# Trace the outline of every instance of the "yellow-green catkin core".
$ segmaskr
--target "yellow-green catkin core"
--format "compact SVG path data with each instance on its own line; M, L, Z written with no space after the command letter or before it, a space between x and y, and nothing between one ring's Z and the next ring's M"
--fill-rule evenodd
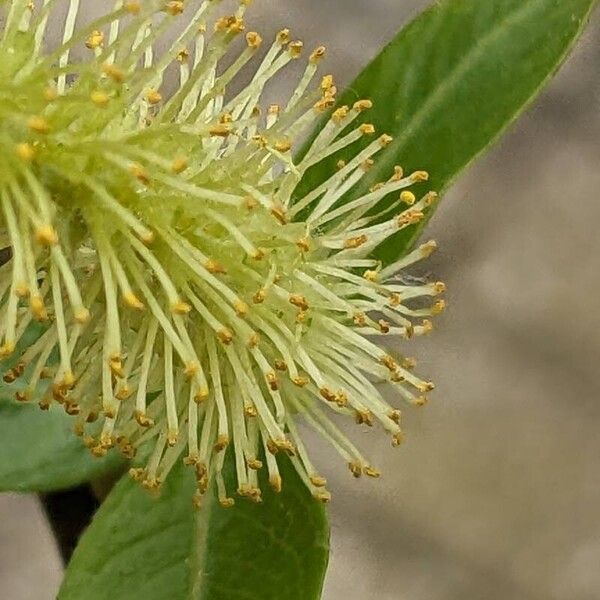
M122 2L92 23L85 23L79 0L31 2L17 0L0 2L4 24L0 46L0 234L9 259L0 269L0 356L16 364L4 375L8 384L24 378L16 394L20 401L38 401L42 409L58 402L75 420L75 429L96 456L115 446L129 458L142 446L151 448L146 465L131 471L148 489L158 489L175 462L182 459L195 469L198 483L196 502L214 480L222 505L231 506L234 492L260 502L259 469L266 469L271 487L282 489L277 456L286 453L316 499L329 500L326 482L313 465L298 431L302 421L330 441L355 476L379 474L335 423L334 413L347 416L361 426L379 424L396 446L401 442L400 411L382 397L382 381L396 399L420 406L433 385L413 374L414 360L380 345L384 338L411 338L431 331L430 316L443 310L443 285L402 278L403 270L430 254L436 246L430 241L385 268L370 257L371 250L394 233L419 221L436 195L430 192L419 198L407 188L428 178L424 171L405 175L399 166L386 180L350 202L340 202L359 182L391 139L363 122L369 99L335 109L301 159L294 156L300 140L335 105L336 87L332 76L317 74L325 49L318 47L303 60L303 47L285 28L269 43L245 26L246 0L230 15L223 15L216 0ZM294 192L308 168L356 143L360 149L308 195L299 198ZM305 61L304 73L282 105L261 106L264 86L296 59ZM15 359L15 349L33 321L45 322L44 334ZM222 471L228 447L235 464L237 490L226 490ZM48 48L46 28L60 18L62 44ZM252 74L246 87L230 85L249 63ZM168 94L164 81L173 74L179 83Z

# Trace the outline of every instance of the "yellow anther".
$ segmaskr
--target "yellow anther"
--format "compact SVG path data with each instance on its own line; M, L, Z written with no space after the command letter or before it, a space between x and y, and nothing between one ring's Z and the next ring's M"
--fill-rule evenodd
M398 431L398 432L394 433L392 437L392 445L393 447L397 447L401 445L402 444L404 440L404 436L402 432Z
M279 388L279 384L277 376L275 372L269 372L265 375L265 379L269 387L272 391L277 391Z
M149 245L153 243L155 236L154 232L150 231L151 230L147 230L139 234L140 239L145 245Z
M313 107L314 110L319 113L324 112L330 108L335 104L335 97L328 94L314 104Z
M111 63L105 63L102 67L103 73L115 82L118 83L123 83L125 79L125 74L123 70L115 64Z
M372 413L368 410L355 410L355 421L358 425L363 424L373 427L373 417Z
M308 310L309 308L308 302L304 296L299 294L291 294L288 299L291 304L299 308L304 311Z
M283 206L279 205L274 205L271 209L271 213L277 220L281 225L286 225L289 221L288 217L287 212Z
M309 474L309 479L314 486L320 488L325 487L327 483L327 480L322 476L318 474L314 473L310 475Z
M110 100L109 94L99 90L91 92L90 97L91 101L96 105L103 108L107 106Z
M215 445L214 443L214 448L216 452L220 452L226 449L228 446L230 442L228 435L224 434L220 434L217 438Z
M27 124L28 128L33 132L41 134L45 134L49 133L51 128L49 123L45 118L37 116L33 116L28 119Z
M237 300L234 304L234 309L238 315L239 316L244 318L247 314L249 309L247 304L241 300Z
M359 478L362 476L363 472L363 466L360 462L356 461L351 461L353 462L348 463L348 467L355 478Z
M143 310L145 307L139 298L132 292L128 292L123 295L123 300L128 307L138 310Z
M398 365L396 361L392 356L388 355L384 355L381 359L381 363L392 372L396 371L398 369Z
M271 475L269 479L269 483L271 487L275 493L280 493L282 490L282 479L280 475L273 474L275 475Z
M399 227L403 227L409 225L413 225L419 223L424 217L424 212L417 210L409 210L399 215L397 219L397 223Z
M378 322L379 328L381 332L385 334L389 333L391 326L389 322L384 320L385 319L380 319Z
M431 255L437 248L437 243L435 240L431 240L421 245L419 249L421 253L424 257L427 257Z
M162 101L162 96L158 91L154 89L151 89L147 91L146 95L146 99L150 105L155 105Z
M435 283L434 284L434 289L436 294L440 294L445 292L446 290L446 284L442 282L437 282Z
M291 150L292 146L292 143L288 140L280 140L275 143L274 146L275 149L280 152L285 153Z
M336 168L339 170L343 169L346 166L347 162L341 159L339 160L338 160L336 164Z
M251 405L248 405L244 407L244 413L246 417L251 418L256 418L258 414L258 413L255 407Z
M253 459L247 459L246 463L249 469L256 470L257 470L261 469L263 465L262 461L259 460L255 458L251 458Z
M256 32L248 32L246 35L246 41L249 47L253 49L258 49L261 45L264 39Z
M176 60L180 63L184 63L188 61L189 57L189 52L187 48L183 48L177 53L176 58Z
M232 508L235 504L235 499L230 497L226 497L224 498L220 498L219 500L219 504L220 504L222 508Z
M323 92L327 92L334 88L335 88L335 82L333 76L334 75L329 74L322 77L320 84L320 87Z
M40 295L37 294L30 297L30 308L34 317L38 321L46 321L48 318L48 313L42 298Z
M218 262L212 259L208 259L204 264L204 268L212 274L225 274L226 270L224 266Z
M363 278L371 282L377 282L379 279L379 274L377 271L373 270L368 270L363 273Z
M392 143L393 139L394 138L386 134L383 134L379 139L379 141L380 145L384 148L388 146Z
M132 395L133 391L129 386L125 384L119 389L115 395L118 400L123 401L130 397Z
M292 379L293 384L297 386L298 387L304 387L309 383L309 379L307 377L303 376L297 376Z
M313 497L318 501L324 504L329 503L331 500L331 493L325 490L320 490L313 493Z
M284 45L288 44L290 40L290 30L286 28L281 30L277 33L276 38L277 43L283 46Z
M438 196L437 192L431 191L426 194L422 200L425 206L431 206L434 202L438 200L439 196Z
M257 347L260 342L260 337L258 333L254 332L255 333L252 333L247 343L247 347L250 349Z
M56 231L52 225L45 225L38 227L35 231L35 238L38 243L44 246L52 246L58 244L58 235Z
M194 401L198 404L201 404L207 400L209 396L209 392L208 388L204 387L201 387L197 392L194 397Z
M193 466L197 465L199 461L199 457L197 453L193 453L195 454L190 454L183 458L183 461L184 465L189 466Z
M366 324L366 316L364 312L359 312L355 314L354 313L353 320L354 324L360 327L364 327Z
M286 372L288 368L288 367L285 361L278 359L274 361L274 365L275 369L282 372Z
M104 33L98 30L94 30L88 37L85 44L88 49L95 49L101 47L103 43L104 39Z
M331 117L333 121L339 124L340 123L344 121L347 117L349 113L349 107L345 105L333 111L332 117Z
M347 406L349 402L349 400L347 395L342 389L335 394L335 400L334 400L338 407L343 408Z
M402 415L400 410L399 410L394 409L389 412L387 416L396 424L400 424Z
M164 10L166 13L172 16L177 16L183 13L184 9L184 2L181 0L171 0L166 3Z
M139 1L137 0L131 0L127 2L126 2L124 6L125 10L131 14L136 15L140 13L141 9L141 5Z
M137 163L133 163L135 164L130 165L129 170L132 176L145 185L146 185L150 182L150 178L148 173L144 167Z
M228 329L224 328L217 331L217 336L220 341L224 344L226 345L230 344L233 340L233 336L232 332Z
M233 16L225 16L217 20L214 27L215 32L223 32L227 31L236 34L242 32L245 28L243 20L237 17Z
M185 377L189 380L196 376L200 369L199 363L193 360L185 363L184 372Z
M311 54L309 60L310 63L315 64L317 63L325 56L326 50L325 46L318 46Z
M364 473L368 476L374 478L378 478L381 476L381 472L373 467L371 466L365 466L364 469Z
M267 145L267 139L263 136L258 134L253 136L252 135L251 141L259 147L264 149Z
M171 169L174 173L179 174L185 171L188 167L188 162L187 158L183 157L178 157L173 160L171 165Z
M130 468L128 472L129 476L135 481L137 482L141 482L146 476L146 474L145 469L141 468L137 467L139 468Z
M170 447L174 447L177 443L179 435L178 431L170 429L167 433L167 445Z
M400 181L404 176L404 172L402 167L397 165L394 168L394 174L390 179L391 182Z
M311 239L304 237L297 240L296 245L302 252L308 252L310 249L310 240Z
M288 50L290 54L291 58L295 59L299 58L302 52L303 48L303 42L299 40L297 41L291 42L288 47Z
M432 308L432 311L433 315L437 315L441 313L445 310L446 306L446 301L442 299L441 299L437 301L436 301Z
M264 302L266 298L267 294L266 290L265 289L261 289L255 293L253 297L253 303L258 304L260 304Z
M368 241L368 237L364 234L358 236L347 239L344 243L344 248L348 249L352 249L360 247Z
M354 103L353 108L356 112L362 112L366 110L368 110L372 108L373 104L371 100L365 100L360 100Z
M89 322L91 316L89 310L84 307L80 307L74 310L74 315L75 321L81 324L85 324Z
M296 452L296 449L292 442L286 438L279 438L272 441L277 449L284 452L290 456L295 456Z
M422 321L421 325L423 328L425 334L430 333L433 329L433 324L429 319L428 321L427 319Z
M430 392L434 390L435 388L435 384L431 381L425 381L420 383L417 387L418 390L423 393Z
M374 160L369 158L362 162L360 166L363 171L367 172L372 168L374 164Z
M213 137L228 137L232 132L232 126L228 123L217 123L209 128L209 135Z
M410 191L403 191L400 195L400 201L404 203L405 204L410 206L414 204L416 200L415 194Z
M370 124L362 124L359 128L360 132L364 135L372 135L375 133L375 129L374 125Z
M98 458L102 458L106 456L107 455L108 449L100 445L98 445L91 448L90 451L94 457Z
M121 355L117 353L109 357L109 364L112 374L117 377L124 378L124 373L123 368L122 359Z
M18 402L26 402L30 400L31 399L30 394L26 391L16 391L15 393L15 397Z
M319 391L320 394L326 401L331 402L335 402L336 400L336 395L333 391L326 387L322 387Z
M188 314L191 310L191 306L187 303L183 301L179 300L171 304L171 310L174 314L179 315L184 315Z
M424 182L428 180L429 176L428 172L424 171L416 171L410 175L411 180L416 183L419 182Z
M236 34L242 33L245 29L245 25L244 20L236 17L231 20L227 30L231 33Z
M35 155L35 149L31 144L27 143L20 143L15 146L15 151L18 157L22 160L26 162L30 162L34 159Z

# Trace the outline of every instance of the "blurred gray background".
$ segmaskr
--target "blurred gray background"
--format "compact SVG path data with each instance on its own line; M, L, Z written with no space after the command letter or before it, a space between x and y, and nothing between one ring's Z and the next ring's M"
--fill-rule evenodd
M428 232L442 247L428 267L449 286L449 311L437 321L435 335L414 346L424 372L434 377L438 387L427 407L408 416L408 444L394 452L383 437L366 433L359 441L385 473L380 481L354 481L343 468L335 468L333 454L319 457L335 495L331 507L333 549L324 600L435 600L598 600L600 596L600 381L598 367L600 359L600 167L600 13L596 15L576 51L543 96L494 149L466 173L446 197ZM286 24L310 46L326 41L329 49L328 67L341 83L348 83L360 68L395 31L429 2L418 0L257 0L249 21L266 33ZM8 600L49 600L54 598L61 575L59 559L35 498L0 494L0 598Z

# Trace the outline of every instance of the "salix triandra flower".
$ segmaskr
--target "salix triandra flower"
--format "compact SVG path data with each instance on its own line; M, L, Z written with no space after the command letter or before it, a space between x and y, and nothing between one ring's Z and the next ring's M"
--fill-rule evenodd
M233 492L260 501L258 471L264 469L274 490L282 487L277 454L286 454L316 499L329 499L326 483L313 464L298 429L301 421L316 430L336 449L355 476L379 474L336 424L336 413L368 426L378 423L396 446L401 442L400 410L383 399L381 382L387 382L396 399L420 406L433 385L413 374L414 361L393 350L388 341L423 335L433 327L428 317L443 309L443 284L402 277L403 270L432 253L436 245L429 241L385 268L370 256L374 248L396 232L418 222L436 194L427 192L418 199L408 187L428 179L425 172L404 173L400 167L362 196L343 202L392 139L364 121L369 99L335 109L301 158L296 152L302 136L335 106L336 88L332 76L316 75L325 48L310 51L303 74L291 94L282 105L261 106L267 83L302 55L303 45L283 29L270 44L245 27L246 0L228 17L219 13L217 0L122 2L92 23L81 23L80 0L5 1L0 56L0 194L2 234L7 260L0 271L0 354L11 363L4 380L16 385L18 400L60 404L75 420L75 430L99 457L115 446L131 458L139 447L150 448L146 463L130 472L148 488L157 489L178 459L195 468L199 497L214 481L222 505L231 505ZM311 192L297 198L298 184L308 169L359 141L361 149ZM227 454L234 460L237 490L227 489L222 471ZM19 342L35 320L46 324L40 337L27 347ZM62 41L56 48L48 44L46 28L61 18ZM255 65L246 86L231 85L251 61ZM171 73L178 81L172 94L165 91ZM394 203L379 204L392 195Z

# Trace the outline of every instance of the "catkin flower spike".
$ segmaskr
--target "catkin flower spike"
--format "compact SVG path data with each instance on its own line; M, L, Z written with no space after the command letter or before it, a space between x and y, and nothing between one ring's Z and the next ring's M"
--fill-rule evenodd
M270 42L246 27L246 0L230 15L221 14L217 0L121 2L89 24L79 23L87 0L69 0L58 47L47 49L46 28L58 15L58 2L16 0L0 3L4 25L0 42L0 149L4 158L0 171L0 224L7 261L0 269L0 358L14 360L3 376L8 385L25 378L15 394L20 401L37 400L43 409L56 402L74 417L75 430L96 457L115 447L130 459L142 445L151 447L146 465L132 469L131 475L149 490L157 490L181 457L197 476L196 506L213 482L223 507L234 505L233 494L260 503L264 480L277 493L286 485L280 459L285 454L314 497L326 503L330 498L325 479L314 466L298 425L303 421L328 441L355 477L380 475L331 418L335 412L362 427L380 426L395 447L401 443L400 411L383 397L379 383L386 382L396 399L421 407L434 384L414 374L414 361L389 347L432 331L431 317L443 311L445 285L405 278L404 271L435 251L430 241L385 267L369 256L372 250L395 232L420 222L436 196L413 187L428 180L422 170L405 176L400 167L367 192L344 204L340 201L355 190L391 139L366 122L369 99L336 108L301 158L294 157L299 141L336 102L337 87L331 75L318 75L325 47L308 51L284 29ZM261 109L265 86L297 59L307 65L288 99ZM356 143L361 147L324 181L298 198L298 185L309 168L325 158L338 156ZM19 350L22 337L34 319L47 327L34 344ZM256 61L248 85L231 94L232 83ZM228 460L234 461L235 489L223 473ZM170 95L164 90L172 72L179 87Z

